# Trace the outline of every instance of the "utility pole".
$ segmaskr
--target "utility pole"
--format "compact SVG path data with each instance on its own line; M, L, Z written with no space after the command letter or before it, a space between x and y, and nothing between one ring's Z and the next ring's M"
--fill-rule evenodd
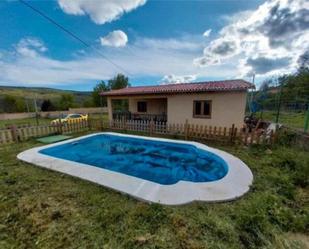
M38 114L37 101L36 96L35 94L34 101L35 115L37 127L39 125Z
M26 97L25 99L27 111L29 113L30 112L28 100Z
M308 101L307 106L308 104L305 118L304 130L305 134L308 130L309 126L309 103Z
M279 117L280 113L281 103L282 94L283 86L284 83L282 82L280 85L279 97L278 99L277 110L276 119L277 129L278 127ZM277 77L277 81L279 84L279 81Z
M252 88L251 93L249 104L251 115L252 113L252 105L253 101L254 89L253 90ZM253 73L252 78L252 82L254 86L255 84L255 73Z

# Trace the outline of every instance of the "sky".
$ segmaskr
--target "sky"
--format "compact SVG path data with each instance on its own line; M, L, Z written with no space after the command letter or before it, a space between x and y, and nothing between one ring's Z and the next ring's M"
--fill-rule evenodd
M78 37L80 42L17 0L0 0L0 85L53 87L61 89L82 90L90 90L101 80L107 80L119 73L127 75L132 86L233 79L240 78L251 81L254 74L257 86L265 79L296 71L305 55L309 56L309 0L204 0L196 1L174 0L167 1L161 0L83 0L25 1L32 6Z

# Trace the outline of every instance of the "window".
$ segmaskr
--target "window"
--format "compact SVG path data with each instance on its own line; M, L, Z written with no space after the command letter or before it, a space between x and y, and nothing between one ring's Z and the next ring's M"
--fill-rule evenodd
M211 118L211 101L207 100L203 100L205 101L194 101L193 104L193 117L198 118Z
M138 103L137 101L137 111L140 112L147 112L147 102L143 101L139 101Z

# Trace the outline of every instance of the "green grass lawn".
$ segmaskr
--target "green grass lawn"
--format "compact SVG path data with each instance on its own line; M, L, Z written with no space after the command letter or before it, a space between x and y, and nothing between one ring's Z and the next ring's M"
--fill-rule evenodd
M283 124L289 127L299 129L304 129L305 117L305 112L298 112L300 113L294 112L280 112L279 119L279 123ZM262 118L265 120L275 122L276 120L276 114L278 114L274 111L264 111L263 114ZM258 113L256 115L257 117L261 117L259 116L262 114Z
M36 118L25 118L23 119L18 119L4 120L0 120L0 129L6 127L6 125L13 125L11 124L20 125L33 125L33 126L37 125L37 123ZM90 118L95 119L102 119L106 121L108 120L108 116L105 112L104 114L92 114L91 113ZM39 125L46 125L50 124L51 120L54 120L51 118L38 118L38 121Z
M33 125L33 126L37 125L37 123L36 118L25 118L23 119L18 119L4 120L0 120L0 129L6 127L6 125L10 125L14 124L17 125ZM38 121L39 125L50 124L50 121L53 119L45 118L39 118Z
M104 121L108 121L108 114L106 113L102 114L90 114L90 118L95 119L103 119Z
M309 153L298 149L283 147L269 149L262 147L249 148L224 145L215 146L229 152L245 161L254 173L254 183L250 192L238 200L224 203L195 203L175 207L144 203L128 196L92 183L21 162L16 159L17 153L40 144L34 141L0 147L0 248L112 248L192 248L230 248L304 248L309 239L304 235L309 232L309 209L308 175Z

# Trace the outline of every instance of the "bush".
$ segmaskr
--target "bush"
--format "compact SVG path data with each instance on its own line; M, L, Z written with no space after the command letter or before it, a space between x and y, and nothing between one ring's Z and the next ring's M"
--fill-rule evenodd
M46 112L51 111L55 111L56 109L52 102L48 99L46 100L44 100L41 105L41 111Z
M25 100L22 98L17 97L8 95L6 95L3 100L3 108L4 112L12 113L13 112L22 112L26 111L26 107Z
M285 129L283 130L279 130L278 132L277 141L278 145L290 146L295 143L295 141L297 138L297 134L293 131Z

